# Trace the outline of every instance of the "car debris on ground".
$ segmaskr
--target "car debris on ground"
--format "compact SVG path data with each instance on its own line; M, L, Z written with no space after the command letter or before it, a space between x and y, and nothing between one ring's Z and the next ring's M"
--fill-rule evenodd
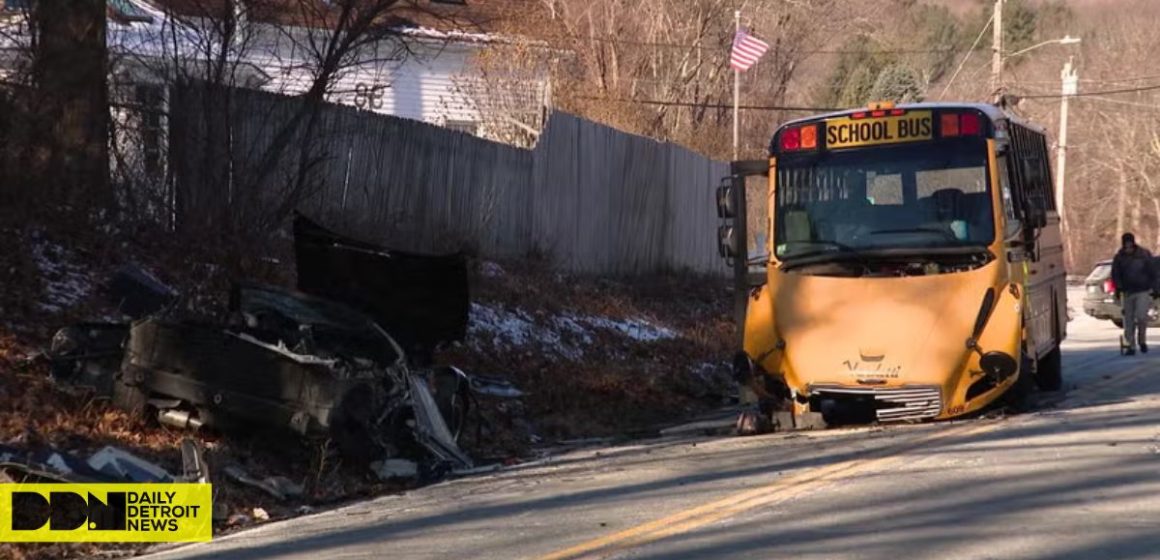
M237 482L260 490L279 500L284 500L301 497L304 493L303 485L297 484L285 477L279 476L274 476L258 479L251 476L241 468L233 465L225 467L224 471L227 477Z
M104 291L131 322L88 322L68 326L58 331L46 356L54 379L63 385L83 387L110 398L117 407L152 418L161 424L191 431L208 428L223 435L265 433L296 436L311 442L331 442L342 458L366 465L377 477L434 479L476 467L458 443L474 395L516 399L524 394L503 379L471 376L456 367L432 367L432 354L439 345L460 341L466 333L469 308L466 259L461 255L428 256L400 252L340 236L299 215L294 224L298 279L297 290L243 282L232 284L225 317L204 317L182 308L182 296L137 265L120 268ZM90 468L71 472L137 481L167 481L179 478L115 448L106 448L92 458ZM233 465L224 471L230 479L281 499L302 495L302 486L280 477L255 478Z
M9 478L67 483L109 483L136 482L140 483L209 482L209 469L205 462L200 446L193 439L185 438L181 444L183 471L181 475L173 475L164 468L117 447L106 446L84 460L74 454L43 445L21 447L14 445L0 445L0 472L4 472Z
M106 446L90 457L87 462L95 470L115 478L120 481L142 483L170 483L175 482L175 478L169 473L163 469L126 451L110 446Z

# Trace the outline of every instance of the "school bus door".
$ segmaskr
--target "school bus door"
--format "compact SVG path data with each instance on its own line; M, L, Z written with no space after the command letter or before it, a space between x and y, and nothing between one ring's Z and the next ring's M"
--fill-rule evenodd
M733 275L735 302L734 312L739 338L743 338L749 292L752 287L763 285L766 281L765 274L751 273L750 266L747 179L754 177L770 177L770 160L741 160L730 163L730 176L723 178L716 195L718 217L724 221L718 230L719 253L732 269ZM738 339L739 346L743 344L743 340ZM762 227L759 223L752 227Z

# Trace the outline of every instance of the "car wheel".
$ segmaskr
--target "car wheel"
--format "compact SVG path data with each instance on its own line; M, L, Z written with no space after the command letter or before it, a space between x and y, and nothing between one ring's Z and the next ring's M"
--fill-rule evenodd
M1052 351L1040 359L1036 376L1036 383L1039 389L1045 391L1059 391L1062 387L1062 363L1060 346L1056 346Z

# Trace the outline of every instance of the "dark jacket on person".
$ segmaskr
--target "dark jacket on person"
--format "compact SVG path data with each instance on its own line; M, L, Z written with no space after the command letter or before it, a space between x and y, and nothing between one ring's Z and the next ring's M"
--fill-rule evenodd
M1112 279L1118 292L1129 294L1152 291L1156 286L1156 268L1151 253L1142 247L1137 246L1134 252L1130 254L1121 249L1113 259L1112 270Z

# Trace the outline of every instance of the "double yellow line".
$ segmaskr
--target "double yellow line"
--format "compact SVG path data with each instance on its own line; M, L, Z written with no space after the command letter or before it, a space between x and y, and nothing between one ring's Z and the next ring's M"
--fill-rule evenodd
M792 475L763 486L736 494L615 533L598 538L543 556L539 560L560 560L590 557L605 557L676 535L692 531L751 510L774 504L800 496L847 477L876 469L881 469L905 459L904 453L953 437L967 437L995 430L1003 424L994 420L936 428L934 433L868 452L864 456ZM1128 383L1140 375L1153 369L1154 364L1144 364L1125 373L1082 388L1086 392L1100 392Z

